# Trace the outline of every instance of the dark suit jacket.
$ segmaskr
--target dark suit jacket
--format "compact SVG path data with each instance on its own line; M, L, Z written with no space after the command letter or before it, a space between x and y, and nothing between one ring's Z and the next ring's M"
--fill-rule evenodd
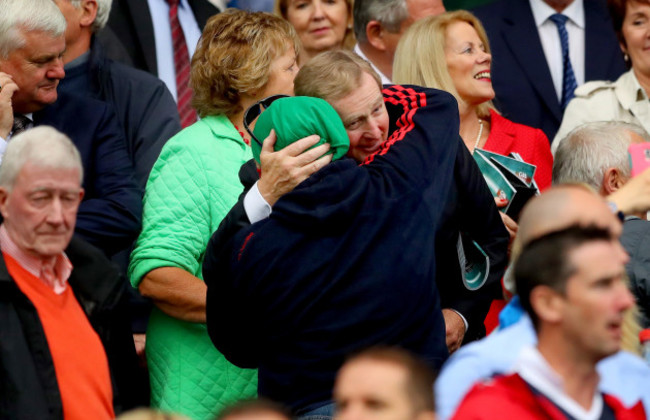
M108 26L122 43L135 67L153 74L158 75L153 25L152 19L148 5L147 0L113 0L111 11L108 22ZM209 17L220 11L206 0L188 0L200 29L203 30ZM104 36L100 32L99 37L102 42L106 43ZM119 57L108 55L110 59L119 60ZM166 23L157 22L157 24L168 24Z
M128 155L122 129L118 125L114 111L106 104L96 100L59 92L57 101L34 114L34 125L49 125L66 134L80 151L84 172L83 186L85 190L85 196L79 208L75 232L110 256L119 251L129 247L136 238L141 226L142 194L136 185L133 175L133 167Z
M529 0L504 0L478 8L473 11L485 26L492 50L492 81L496 95L496 105L506 118L518 123L542 129L550 141L554 138L562 119L562 111L557 97L530 6ZM603 0L584 0L584 6L586 27L585 40L585 81L596 80L615 80L626 70L622 54Z

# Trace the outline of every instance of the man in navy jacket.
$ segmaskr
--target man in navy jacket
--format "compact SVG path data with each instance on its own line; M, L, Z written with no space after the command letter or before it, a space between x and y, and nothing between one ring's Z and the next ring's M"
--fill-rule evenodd
M385 89L383 98L377 80L364 70L356 70L360 74L350 76L355 89L332 104L348 126L348 116L356 115L368 121L381 116L382 124L371 123L373 132L387 130L386 101L397 127L389 138L368 155L360 167L352 158L335 161L313 175L276 203L270 217L238 232L229 246L221 249L216 235L207 248L203 275L208 285L207 330L217 348L232 362L241 367L259 367L259 394L288 404L298 415L313 414L315 410L328 410L335 373L349 353L378 344L402 346L420 356L433 367L439 367L448 356L439 295L434 279L436 274L435 240L445 201L453 185L455 159L459 146L457 105L451 96L439 91L396 86ZM351 143L364 140L350 135ZM337 64L334 57L325 57L326 61ZM359 109L347 116L348 107Z
M66 77L60 82L59 91L89 96L111 104L125 133L129 155L133 162L138 187L144 189L150 171L166 141L178 132L181 128L176 104L171 94L163 82L155 76L109 59L104 46L96 39L95 34L105 26L110 11L111 3L105 1L83 0L77 5L68 0L60 0L56 2L66 18L67 23L66 36L66 49L64 58Z

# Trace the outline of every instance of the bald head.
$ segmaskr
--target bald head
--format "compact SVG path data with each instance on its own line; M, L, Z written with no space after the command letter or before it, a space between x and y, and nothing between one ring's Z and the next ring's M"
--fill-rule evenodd
M550 188L539 196L530 200L521 212L517 234L512 247L511 262L515 262L522 248L531 241L552 232L564 229L572 225L588 226L593 225L609 230L612 237L618 239L622 232L622 224L611 211L602 197L585 184L565 184ZM515 292L513 271L509 268L504 277L504 287L511 292Z

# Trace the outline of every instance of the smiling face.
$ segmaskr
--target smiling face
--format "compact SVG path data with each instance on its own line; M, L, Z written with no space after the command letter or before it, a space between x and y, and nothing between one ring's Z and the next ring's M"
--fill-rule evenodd
M348 155L358 162L362 162L371 154L377 151L388 136L389 119L381 91L375 78L363 71L358 88L338 100L327 100L341 117L350 141Z
M570 252L570 261L577 271L567 280L565 292L560 298L562 315L562 327L565 335L575 341L581 354L597 361L620 350L624 314L635 302L625 282L625 265L629 259L617 239L609 241L602 240L589 242Z
M644 79L650 78L650 4L633 1L628 1L626 7L626 11L621 30L626 44L624 49L628 54L632 63L635 73L642 75Z
M449 74L461 100L468 105L478 105L494 98L495 94L491 82L490 66L491 62L491 55L486 52L486 47L476 31L468 22L458 21L448 26L445 33L445 58Z
M83 196L83 190L80 186L80 173L78 169L57 169L38 166L28 162L22 167L15 180L11 192L0 186L0 210L4 218L4 224L11 238L21 250L39 258L46 258L58 255L66 248L74 231L78 206Z
M309 58L325 50L340 48L343 44L347 27L351 19L346 0L287 0L286 18L294 27L300 38L306 57Z
M53 37L47 33L40 31L22 31L25 45L11 52L6 59L0 58L0 71L10 74L19 88L12 97L12 106L14 111L23 114L38 111L48 104L55 102L57 98L57 88L59 81L65 75L62 58L65 47L65 36Z

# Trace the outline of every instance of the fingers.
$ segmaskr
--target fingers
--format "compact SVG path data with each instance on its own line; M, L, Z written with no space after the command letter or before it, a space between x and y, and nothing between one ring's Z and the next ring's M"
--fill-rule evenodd
M518 225L514 220L504 213L500 213L503 222L511 237L512 238L514 237L518 229Z
M262 152L271 153L274 151L274 147L277 137L274 129L272 129L270 133L264 140L262 144L261 154Z
M18 85L13 80L11 76L5 73L0 72L0 87L1 85L0 94L0 137L4 139L8 136L12 128L14 115L13 114L13 108L12 99L14 94L18 89Z
M316 144L320 141L320 137L317 135L310 135L291 144L280 151L289 156L293 156L294 157L300 155L308 149Z
M465 334L465 326L463 321L459 314L452 310L448 309L442 309L442 312L445 323L446 331L446 342L449 352L451 353L459 348Z
M502 208L508 205L509 201L508 199L503 198L495 197L495 201L496 205L498 208Z
M327 153L330 149L330 143L325 143L308 150L303 152L296 156L296 164L300 166L306 165L314 161Z

